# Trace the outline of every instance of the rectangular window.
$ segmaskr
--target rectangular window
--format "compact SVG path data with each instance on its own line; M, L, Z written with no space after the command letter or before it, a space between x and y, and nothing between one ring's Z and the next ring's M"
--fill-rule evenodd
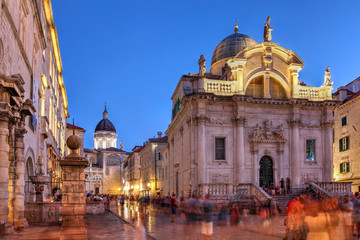
M225 138L221 138L217 137L216 139L215 137L215 160L225 160Z
M347 116L346 116L341 119L342 125L343 126L347 125Z
M315 161L315 139L310 139L306 140L306 161L312 162L310 161Z
M162 156L160 152L158 152L157 155L157 160L162 160Z
M350 172L350 163L348 162L343 162L345 163L341 163L340 166L340 173L346 173Z
M340 152L345 151L349 149L349 136L348 136L341 138L339 141L339 150Z

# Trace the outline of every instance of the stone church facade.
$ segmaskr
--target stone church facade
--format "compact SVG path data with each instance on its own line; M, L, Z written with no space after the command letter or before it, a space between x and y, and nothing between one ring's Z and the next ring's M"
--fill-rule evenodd
M164 153L164 193L176 193L181 196L187 196L194 193L203 194L225 185L231 192L232 185L243 183L253 183L260 186L278 182L289 177L292 187L300 187L310 181L331 181L333 177L332 136L333 111L337 103L332 98L332 86L329 69L325 71L324 81L321 87L311 87L299 82L299 73L303 66L303 62L298 55L270 41L272 36L264 35L264 41L258 44L255 40L244 34L240 34L236 25L235 32L220 42L213 54L210 73L206 72L204 55L199 58L199 73L182 76L172 96L173 105L172 120L166 132L169 140L168 146Z
M112 122L108 118L108 113L105 106L103 114L103 118L97 125L94 132L94 149L84 149L85 160L88 160L88 165L85 169L85 186L87 192L91 190L97 194L120 194L121 186L121 165L126 158L128 157L129 153L123 150L122 143L120 141L120 147L116 149L117 143L117 135L116 130Z

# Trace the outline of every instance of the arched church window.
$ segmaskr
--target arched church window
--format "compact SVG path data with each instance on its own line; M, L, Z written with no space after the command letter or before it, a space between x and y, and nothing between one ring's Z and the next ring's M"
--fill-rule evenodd
M259 76L251 81L246 90L246 95L251 96L258 98L262 98L264 95L263 90L264 92L263 81L263 76Z
M286 98L286 94L285 90L281 84L276 80L272 78L270 78L270 83L269 81L270 88L270 92L271 98L279 99L283 99Z

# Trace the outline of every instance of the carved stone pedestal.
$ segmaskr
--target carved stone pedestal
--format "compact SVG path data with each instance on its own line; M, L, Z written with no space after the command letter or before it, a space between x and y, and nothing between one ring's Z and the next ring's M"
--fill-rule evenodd
M85 220L86 207L85 184L85 175L84 170L87 165L87 161L84 161L82 157L78 156L74 156L70 155L60 162L63 171L62 175L63 185L62 209L63 221L61 232L61 239L87 239L87 232Z

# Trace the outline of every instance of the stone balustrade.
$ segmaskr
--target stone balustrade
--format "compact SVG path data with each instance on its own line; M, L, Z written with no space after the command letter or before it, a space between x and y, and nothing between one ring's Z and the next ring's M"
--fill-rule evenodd
M236 86L237 82L233 81L215 80L204 79L204 83L205 89L206 92L210 92L219 95L229 95L235 93Z
M328 96L331 96L331 87L315 87L303 86L299 85L298 88L299 94L299 98L306 99L313 101L317 101L332 100L330 99L332 98L328 99Z
M320 182L315 184L325 191L329 193L334 197L335 196L341 196L348 195L352 195L351 186L351 182Z
M210 194L212 198L228 199L228 200L236 198L256 198L257 200L264 201L270 200L273 198L268 194L261 188L255 184L251 183L236 184L222 183L218 183L214 184L203 184L199 185L200 193L201 197L205 193Z

